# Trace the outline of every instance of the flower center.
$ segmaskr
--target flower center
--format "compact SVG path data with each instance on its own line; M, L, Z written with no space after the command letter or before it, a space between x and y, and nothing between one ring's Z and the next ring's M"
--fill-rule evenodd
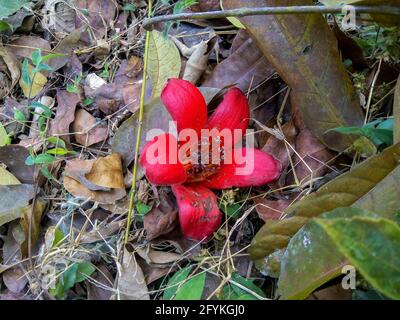
M187 175L187 182L196 182L205 180L210 176L218 172L224 157L224 150L219 143L215 144L210 143L210 141L198 143L198 147L193 149L195 150L189 149L193 152L187 151L187 161L184 165Z

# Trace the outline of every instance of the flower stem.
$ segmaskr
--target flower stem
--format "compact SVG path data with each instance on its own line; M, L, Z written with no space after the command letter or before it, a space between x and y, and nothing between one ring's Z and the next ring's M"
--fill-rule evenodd
M128 242L130 227L133 215L133 206L135 198L136 190L136 181L138 165L139 151L142 127L146 89L147 77L148 51L149 43L150 31L146 31L145 40L144 57L143 76L139 108L139 121L137 131L136 139L135 154L133 170L132 183L130 195L130 199L128 213L125 235L125 244L129 243ZM148 18L152 17L152 0L148 0Z

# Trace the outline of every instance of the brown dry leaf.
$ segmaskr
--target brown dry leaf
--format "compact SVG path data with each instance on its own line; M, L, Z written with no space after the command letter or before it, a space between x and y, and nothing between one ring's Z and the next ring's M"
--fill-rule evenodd
M51 51L51 47L49 42L41 37L33 36L22 36L10 42L10 46L12 46L12 50L15 55L22 60L24 58L31 59L33 52L39 49L43 50L42 51L42 55L47 55Z
M21 182L11 173L2 166L0 164L0 185L14 185L21 184Z
M20 221L20 224L24 232L25 238L24 242L21 245L21 251L22 257L27 257L28 253L28 247L29 243L28 238L31 233L31 245L33 246L39 238L40 234L40 225L43 212L47 204L41 200L37 200L33 212L32 211L32 205L25 209Z
M71 141L70 140L69 131L70 124L74 121L75 117L75 110L77 105L80 101L79 96L73 93L69 93L65 90L57 90L57 104L58 102L55 118L51 122L50 131L52 135L62 136L60 137L67 142Z
M115 280L110 272L105 265L101 265L96 267L97 271L90 276L94 281L86 281L87 288L88 300L110 300L112 294L113 284Z
M90 198L94 201L107 204L113 203L122 198L127 194L124 188L121 160L119 154L112 154L112 155L94 160L82 160L76 159L68 161L65 169L64 186L67 190L69 192L75 196L80 197ZM96 188L102 190L92 190L87 187Z
M146 231L146 236L149 241L154 239L160 236L169 233L177 226L178 211L171 195L167 193L165 189L160 189L159 192L160 202L158 206L152 208L150 212L143 217L144 228Z
M21 73L20 70L18 61L12 51L0 45L0 56L6 65L10 74L11 80L11 86L7 89L6 94L8 94L16 84L20 78ZM1 99L4 96L0 96Z
M234 84L243 91L245 92L249 90L250 86L255 87L264 80L269 77L275 72L271 65L267 61L252 39L248 37L246 31L240 31L237 37L243 37L243 34L246 34L247 39L226 59L216 66L214 70L202 85L208 87L222 88L226 86Z
M304 182L311 178L311 172L304 163L305 161L308 166L312 171L312 175L313 179L320 177L326 174L330 170L328 162L334 158L334 154L313 135L310 130L304 129L298 134L296 142L296 146L295 148L299 155L303 160L302 162L297 156L294 159L295 171L299 181Z
M254 202L256 205L256 210L260 218L266 222L266 221L271 220L276 220L280 219L283 215L285 209L294 201L282 199L280 200L269 200L262 198L256 198L255 197Z
M14 293L19 293L24 289L28 282L28 280L26 276L25 277L25 273L21 268L17 267L15 267L7 270L2 274L3 280L4 283L9 290Z
M141 247L136 248L136 251L141 258L145 260L147 264L153 266L161 268L165 268L169 267L173 264L182 259L182 255L172 252L168 252L160 251L152 249L150 245L145 248L139 248Z
M81 244L82 243L93 243L99 241L103 241L109 237L115 234L124 227L126 226L126 221L125 219L123 220L108 222L105 221L97 225L94 229L89 232L84 233L80 239Z
M286 175L290 161L290 158L292 158L294 151L284 141L279 139L272 135L268 139L262 150L270 154L280 161L282 166L282 173L277 183L281 188L285 183ZM282 132L285 137L286 141L294 148L296 139L297 132L298 132L293 122L292 121L285 123L282 127Z
M143 272L136 260L135 254L130 252L124 247L123 255L122 264L119 265L118 272L117 284L118 296L118 300L149 300L150 298Z
M121 156L116 153L109 156L103 158L99 158L95 161L91 170L86 176L88 180L97 185L109 188L114 188L116 189L120 188L124 188L124 179L122 171Z
M108 27L113 23L117 10L117 5L115 2L107 0L77 0L74 5L78 8L76 17L75 18L75 25L77 28L82 27L90 27L90 32L82 33L81 38L84 42L91 43L96 39L100 39L106 36ZM94 36L94 39L91 37Z
M173 272L177 269L177 265L166 268L161 268L148 265L145 260L139 257L137 260L144 274L147 285L148 285L157 280Z
M34 184L34 167L26 165L25 162L26 159L29 155L29 151L25 148L21 146L15 145L10 145L6 146L0 147L0 162L6 165L8 170L23 184Z
M341 151L353 144L354 137L326 131L335 127L362 126L364 118L360 105L349 76L341 62L336 40L322 14L298 14L294 15L261 15L244 17L240 19L257 45L282 78L293 90L292 98L297 101L297 106L307 127L311 130L316 137L334 150ZM309 5L313 4L313 0L289 0L226 0L222 2L224 8L229 9L239 8L244 6L249 7Z
M54 72L61 68L68 63L73 53L74 49L78 47L79 42L82 30L78 28L72 32L67 36L61 40L53 50L53 53L62 54L65 56L58 57L48 61L48 65L52 68Z
M108 136L108 128L106 124L101 124L97 125L97 119L85 110L81 109L78 109L75 114L75 119L72 125L73 132L75 133L75 138L78 143L86 147L90 146L94 144L105 140Z

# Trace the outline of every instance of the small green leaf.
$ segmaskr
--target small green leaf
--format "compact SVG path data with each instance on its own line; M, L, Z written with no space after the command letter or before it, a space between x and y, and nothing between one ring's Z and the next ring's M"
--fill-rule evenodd
M39 66L42 60L41 51L41 49L39 49L32 52L32 54L31 59L33 64L37 67Z
M11 25L5 21L0 21L0 32L6 31L9 30L13 30L13 29L12 25Z
M29 67L29 62L27 58L26 57L23 61L21 72L21 77L23 82L28 86L29 86L32 84L32 80L30 76Z
M163 300L200 300L201 298L205 283L206 273L204 272L197 274L188 279L190 273L192 269L192 266L189 266L176 272L169 280L166 288L163 295Z
M0 147L8 145L11 143L11 139L8 134L3 125L0 122Z
M126 3L123 7L123 10L126 11L132 11L132 12L136 11L136 6L134 4L130 3Z
M62 148L66 148L66 145L64 141L58 137L51 136L47 138L47 141L52 144L56 146L56 148L60 147Z
M29 107L30 108L35 109L37 108L41 108L43 110L43 114L48 118L50 118L51 117L53 113L52 111L49 107L45 105L40 103L41 102L33 101Z
M221 206L221 210L229 217L236 217L240 214L240 210L241 206L240 204L226 204L228 205L223 205Z
M223 298L227 300L259 300L256 296L251 294L251 293L244 290L233 283L230 283L224 287L223 294ZM259 296L266 298L265 293L250 280L243 277L237 273L233 273L230 279L239 284L253 292Z
M145 204L140 201L137 201L135 206L136 206L137 213L139 216L143 216L150 212L150 211L152 208L152 206L149 206Z
M382 218L360 217L354 217L350 219L343 218L333 219L324 219L318 218L314 221L321 226L334 242L341 253L345 255L356 268L373 287L392 299L400 299L400 226L396 223L390 220Z
M92 263L85 261L80 263L79 262L78 266L76 278L76 283L82 282L83 281L87 279L95 270L95 268Z
M93 99L89 98L85 98L83 102L83 106L87 106L93 103Z
M58 148L53 148L46 151L47 154L56 155L64 155L69 153L70 152L67 149L63 148L56 147Z
M42 57L42 62L45 62L49 60L58 58L67 56L66 54L56 53L54 54L48 54Z
M40 170L44 177L48 179L48 180L52 180L54 179L51 173L47 167L42 167Z
M72 84L68 83L66 87L67 92L72 93L78 93L78 89L76 85L74 84Z
M16 108L14 108L14 119L20 122L25 122L26 120L26 118L23 112L20 110Z
M52 71L53 69L49 65L42 63L41 63L33 69L34 74L35 72L39 72L44 70L47 71Z
M37 155L36 157L30 156L26 159L25 164L29 165L38 164L48 164L53 162L57 159L52 156L48 154L44 153Z

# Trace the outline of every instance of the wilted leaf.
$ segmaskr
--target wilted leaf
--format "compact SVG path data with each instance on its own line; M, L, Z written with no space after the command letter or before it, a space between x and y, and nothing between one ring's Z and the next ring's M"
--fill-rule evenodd
M350 79L340 59L335 37L321 14L317 14L301 15L268 15L244 17L240 19L269 62L274 66L278 73L292 89L292 103L296 104L306 125L313 133L319 139L332 149L341 151L350 146L353 140L351 136L341 136L336 133L326 131L335 127L346 126L360 126L363 121L363 116ZM255 0L249 1L235 0L233 1L224 1L224 7L230 8L293 5L312 5L314 1L308 0L286 1Z
M248 37L236 50L231 53L229 57L217 65L211 74L202 85L207 87L222 88L226 86L234 84L244 92L246 92L250 89L255 87L275 72L253 40L248 35L246 31L240 31ZM238 34L237 37L242 37L242 34Z
M75 117L75 111L76 107L80 100L77 94L69 93L65 90L58 90L57 93L57 104L58 102L55 118L51 121L51 125L50 129L51 135L57 135L62 137L62 139L68 142L70 141L69 131L70 124L74 121Z
M27 98L33 98L40 93L47 82L47 78L40 72L33 73L33 67L30 65L28 65L28 73L32 83L26 83L22 76L21 78L19 82L19 83L24 94Z
M105 140L108 136L108 126L105 124L97 124L97 120L89 113L83 109L78 109L75 114L75 119L72 125L72 128L75 133L75 138L78 143L86 147Z
M0 201L1 205L0 210L0 226L6 223L19 218L22 216L30 201L33 197L34 189L32 185L22 184L17 185L12 185L8 186L0 185Z
M330 211L340 206L350 206L362 197L368 197L368 193L387 177L390 179L391 172L397 167L400 160L400 143L384 150L382 153L375 156L354 167L353 169L324 185L317 191L291 206L286 210L287 218L277 221L271 221L263 226L254 238L250 251L252 259L261 259L273 252L276 249L280 249L286 247L291 236L297 232L310 218L315 217L324 212ZM394 195L392 190L389 195Z
M291 200L287 200L283 199L279 200L269 200L262 198L255 198L254 201L256 205L256 210L258 214L258 216L266 222L270 220L276 220L280 219L283 215L285 210L292 202Z
M3 167L0 164L0 185L15 185L20 184L20 181L12 174Z
M119 293L119 300L148 300L150 299L147 286L144 277L143 272L137 262L134 253L130 253L125 247L123 254L123 258L122 263L119 267L119 270L117 282L117 289Z
M92 168L89 173L86 174L86 178L93 183L99 186L118 189L119 188L124 188L124 179L122 171L121 158L118 154L113 154L106 157L102 157L97 159L93 164Z
M351 218L327 219L315 219L316 223L321 226L338 248L373 287L381 291L384 295L393 299L400 299L400 288L399 284L400 278L400 226L393 221L381 218L361 217L355 217Z
M149 44L148 71L151 82L152 91L151 98L158 98L166 81L170 78L178 77L181 69L181 59L178 50L173 42L169 38L165 38L159 31L152 31L150 34Z
M135 157L135 146L138 118L138 113L135 113L121 125L115 133L111 145L113 152L118 153L122 156L124 167L128 167ZM159 99L155 99L145 105L143 119L141 141L139 151L140 152L148 140L146 137L146 133L153 129L158 129L168 133L169 129L169 124L172 119L165 107ZM214 88L199 88L204 96L207 104L216 95L219 90ZM154 137L149 137L150 139Z

